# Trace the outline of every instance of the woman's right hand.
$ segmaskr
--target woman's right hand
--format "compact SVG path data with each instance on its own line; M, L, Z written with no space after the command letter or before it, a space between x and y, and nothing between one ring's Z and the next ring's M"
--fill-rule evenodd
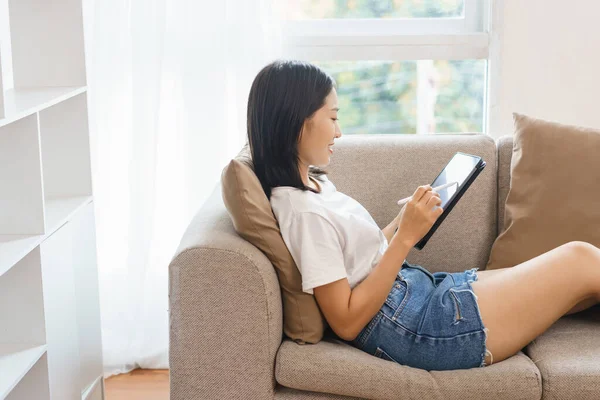
M442 201L438 193L432 191L431 185L424 185L418 187L408 202L404 205L399 214L398 219L398 230L396 235L400 240L405 241L412 247L424 237L442 213L443 209L440 205Z

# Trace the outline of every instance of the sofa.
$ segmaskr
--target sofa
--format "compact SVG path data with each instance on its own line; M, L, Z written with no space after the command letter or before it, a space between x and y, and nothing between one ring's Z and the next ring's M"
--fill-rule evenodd
M345 343L329 329L317 344L299 344L289 339L282 331L282 295L274 267L263 253L236 233L222 200L220 181L189 224L169 265L170 349L170 395L172 400L195 399L545 399L600 399L600 305L563 317L514 356L486 367L451 371L428 371L409 367L368 354ZM474 267L484 269L494 241L503 230L504 205L510 186L510 169L514 136L508 135L495 139L488 135L466 133L423 135L346 135L336 142L336 150L328 167L329 178L339 190L361 202L382 229L399 211L396 201L413 193L417 186L430 183L457 151L481 156L488 164L421 251L413 248L407 257L408 262L421 265L433 272L440 271L458 272Z

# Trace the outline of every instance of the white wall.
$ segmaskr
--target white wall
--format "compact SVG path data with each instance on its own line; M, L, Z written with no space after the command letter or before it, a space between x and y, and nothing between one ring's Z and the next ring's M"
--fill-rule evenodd
M492 104L490 115L490 136L497 137L513 133L512 111L536 117L566 123L596 128L600 128L600 20L600 0L576 0L568 2L563 0L501 0L503 4L499 70L496 105Z

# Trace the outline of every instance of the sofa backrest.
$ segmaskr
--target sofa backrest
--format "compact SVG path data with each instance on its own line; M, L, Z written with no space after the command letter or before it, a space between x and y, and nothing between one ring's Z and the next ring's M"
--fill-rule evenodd
M412 195L419 185L430 184L457 151L480 156L486 161L487 165L476 180L456 205L431 238L423 250L412 249L407 258L409 262L422 265L433 272L438 271L456 272L475 267L485 268L492 245L497 235L497 211L498 191L496 142L491 136L473 133L459 134L401 135L372 134L366 135L346 135L337 141L328 167L330 179L338 190L355 199L367 209L382 229L401 211L396 200Z

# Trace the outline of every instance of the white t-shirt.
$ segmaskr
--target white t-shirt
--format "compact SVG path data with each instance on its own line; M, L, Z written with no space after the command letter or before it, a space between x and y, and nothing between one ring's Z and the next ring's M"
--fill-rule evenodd
M302 276L302 292L314 294L312 289L347 277L351 289L364 280L379 261L389 245L387 239L370 214L359 202L337 190L335 186L325 175L321 175L325 182L318 182L322 190L319 194L309 191L303 191L294 187L284 186L272 188L270 203L280 228L283 239L293 258Z

